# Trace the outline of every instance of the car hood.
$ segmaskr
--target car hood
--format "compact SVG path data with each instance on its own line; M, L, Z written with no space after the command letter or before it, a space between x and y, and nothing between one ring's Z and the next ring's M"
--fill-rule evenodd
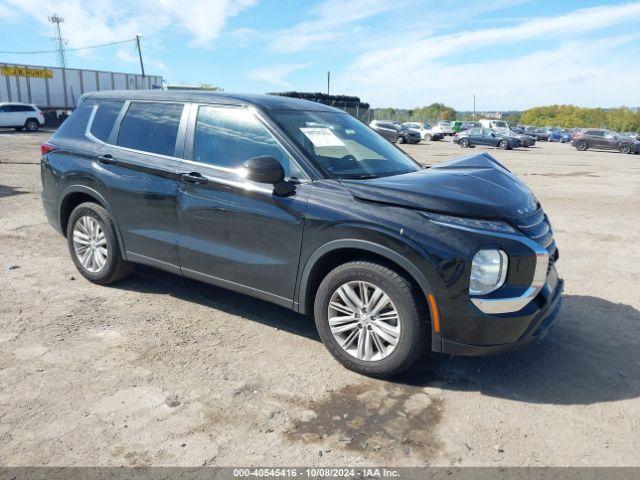
M340 180L356 199L466 217L499 219L520 217L533 211L538 207L537 200L529 188L489 154L483 153L440 163L429 168L405 174L366 180Z

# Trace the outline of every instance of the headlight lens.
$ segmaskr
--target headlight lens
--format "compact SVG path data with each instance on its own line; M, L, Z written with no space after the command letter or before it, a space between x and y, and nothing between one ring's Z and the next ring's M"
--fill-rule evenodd
M477 252L473 258L470 278L469 293L475 295L482 295L487 294L501 287L505 280L508 266L508 257L504 251L495 249L484 249Z
M455 227L463 227L481 230L504 233L516 233L516 230L507 223L500 221L484 220L452 216L429 213L424 214L433 222Z

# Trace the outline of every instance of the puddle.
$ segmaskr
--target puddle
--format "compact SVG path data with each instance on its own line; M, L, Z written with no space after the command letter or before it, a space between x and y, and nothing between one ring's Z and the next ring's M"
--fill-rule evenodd
M297 421L285 434L290 441L312 443L322 441L323 448L354 451L371 456L379 456L383 458L396 458L400 456L417 457L424 461L432 457L441 450L435 431L441 420L443 406L441 399L426 393L422 387L379 382L367 382L362 384L349 385L318 401L303 405L308 409L308 415Z

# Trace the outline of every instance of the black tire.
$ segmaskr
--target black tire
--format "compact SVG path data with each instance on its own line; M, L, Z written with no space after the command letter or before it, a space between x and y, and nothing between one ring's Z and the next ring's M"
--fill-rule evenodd
M627 154L631 153L631 146L627 144L626 144L619 146L619 153L623 154Z
M40 125L38 121L34 119L27 119L24 125L24 129L25 129L29 132L35 132L39 130Z
M396 375L410 367L425 350L428 344L430 333L430 325L428 319L428 313L418 300L421 296L414 284L402 275L387 267L376 263L365 261L354 261L338 266L325 277L317 290L314 306L314 317L319 334L325 346L334 357L347 368L358 373L374 377L388 377ZM364 281L381 288L390 298L398 313L401 328L398 342L394 350L385 358L374 361L361 360L345 351L335 338L329 326L329 303L333 294L340 286L351 281Z
M399 144L404 144L405 142L405 141L404 137L400 136L398 136L396 141L398 145Z
M503 150L506 150L510 148L509 143L507 140L501 140L498 145L498 149L499 148Z
M461 148L465 148L469 147L469 140L466 138L462 138L461 140L460 138L459 144Z
M586 141L582 140L580 140L576 145L576 149L579 151L585 151L588 149L588 145Z
M90 281L94 283L103 285L115 282L124 278L130 274L134 268L134 264L123 259L117 239L114 223L106 209L95 203L87 202L79 205L73 210L69 218L67 229L67 241L70 254L76 267L81 274ZM91 217L97 221L104 233L107 251L106 261L103 267L97 272L93 272L84 267L79 259L74 246L74 229L76 224L81 218L86 216Z

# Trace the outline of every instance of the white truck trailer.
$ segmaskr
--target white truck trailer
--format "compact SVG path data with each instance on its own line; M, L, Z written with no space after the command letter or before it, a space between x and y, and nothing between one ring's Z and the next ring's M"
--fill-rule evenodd
M58 110L71 110L75 108L78 100L83 93L106 90L125 90L158 89L162 88L163 81L162 76L133 74L70 68L50 67L4 63L0 62L0 102L20 102L32 104L45 111Z

